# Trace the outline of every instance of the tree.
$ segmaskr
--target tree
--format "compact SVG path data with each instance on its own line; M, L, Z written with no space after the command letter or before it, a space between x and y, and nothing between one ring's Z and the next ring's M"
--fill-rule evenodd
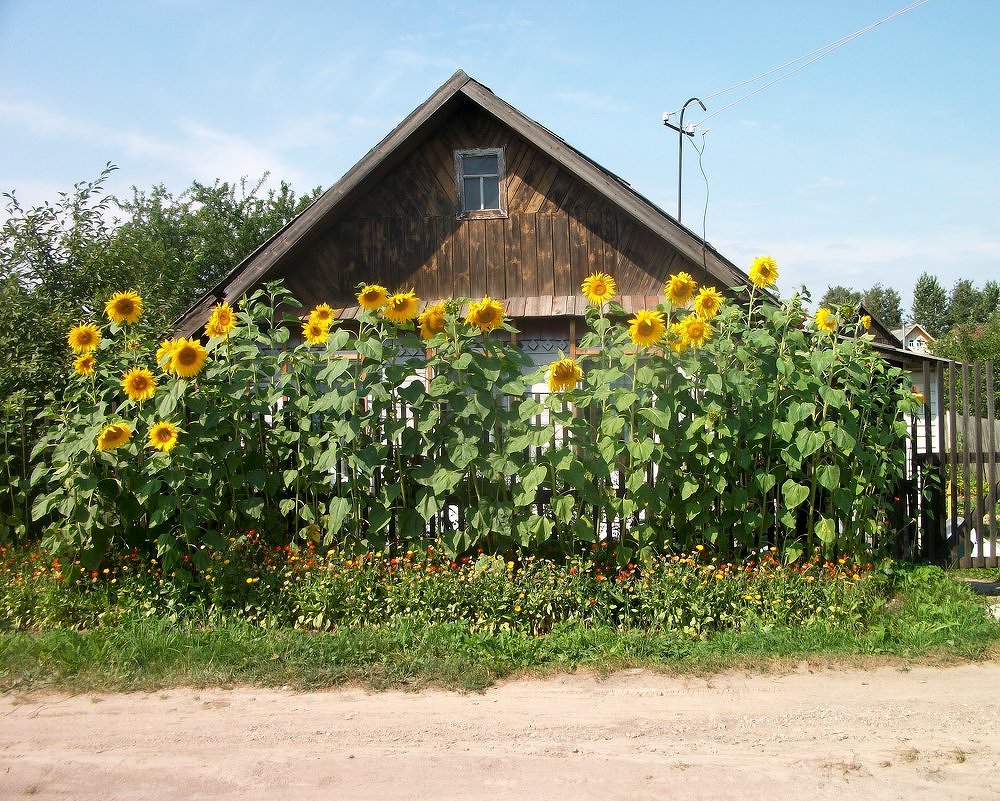
M848 306L855 307L860 301L862 296L860 292L841 285L828 286L826 293L823 295L819 303L820 307L826 307L832 309L837 309L844 306Z
M911 322L920 323L933 337L939 337L950 328L951 322L948 310L948 298L936 277L924 271L918 279L914 288L914 298L910 313Z
M948 302L948 314L952 325L960 325L966 323L979 321L976 315L981 300L979 291L975 288L971 280L965 279L959 279L954 285L951 291Z
M996 281L987 281L978 293L976 305L974 310L973 319L979 321L989 321L995 318L1000 312L1000 284Z
M877 283L861 295L861 300L869 312L890 329L901 328L903 314L901 306L901 296L893 287L884 287L881 283Z

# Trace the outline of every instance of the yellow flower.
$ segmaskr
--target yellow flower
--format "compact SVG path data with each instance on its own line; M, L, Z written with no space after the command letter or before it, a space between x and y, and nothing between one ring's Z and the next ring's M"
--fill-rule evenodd
M485 295L482 300L470 304L466 320L468 324L478 327L483 332L488 332L503 325L503 308L500 302Z
M699 290L694 302L694 310L703 320L709 320L716 316L721 309L723 302L723 296L715 287L706 287Z
M416 318L419 313L419 301L413 290L406 292L398 292L388 297L382 311L383 316L397 325L405 323Z
M179 429L174 424L165 421L161 421L154 424L150 430L148 438L150 446L162 452L168 453L177 443Z
M589 303L595 306L599 307L611 299L617 291L616 281L611 276L604 273L595 273L585 278L582 284L582 291Z
M170 361L173 351L177 344L177 340L173 339L164 339L160 344L156 352L155 357L158 365L162 367L165 371L170 372Z
M860 320L862 327L866 330L870 330L872 322L872 319L870 315L863 315Z
M779 274L777 262L771 256L758 256L752 263L749 272L749 276L752 283L758 288L767 288L773 286L776 282Z
M143 302L140 296L132 291L115 293L105 306L105 311L110 320L115 323L135 323L141 315L143 307Z
M135 367L130 370L122 377L121 386L129 398L134 401L139 402L149 399L154 395L156 388L156 382L152 373L146 369Z
M582 371L572 358L564 358L553 362L550 366L548 374L548 387L552 393L561 392L573 389L582 379Z
M419 324L421 336L424 340L432 339L435 335L444 331L445 327L445 303L439 303L427 308L419 317Z
M380 285L364 285L357 295L357 299L362 308L369 311L376 311L386 304L388 296L387 289Z
M210 337L223 337L228 335L232 331L236 324L236 317L234 311L227 301L222 303L214 307L205 328L206 335Z
M168 363L168 372L172 372L181 377L192 377L197 375L203 368L207 358L207 350L196 340L182 337L176 341L170 352L170 357Z
M310 318L310 319L303 324L302 329L303 336L306 342L310 345L316 345L325 343L328 339L329 331L328 327Z
M666 330L666 326L662 313L657 310L640 310L629 322L629 336L634 344L644 347L650 347L656 344L663 336Z
M67 337L68 343L70 347L75 353L84 354L97 347L101 338L101 334L97 327L91 324L83 324L73 327Z
M684 340L684 326L682 322L672 324L671 329L672 337L671 348L675 353L681 353L687 348L687 344Z
M817 330L829 332L835 331L838 325L838 317L825 307L821 307L817 312L815 316L815 323Z
M332 324L334 319L334 310L328 304L324 303L316 306L310 313L309 320L314 321L329 328Z
M696 315L690 315L681 323L682 329L682 338L685 346L698 347L702 346L712 335L711 327L708 323Z
M131 438L133 432L131 427L126 422L118 422L109 425L104 428L98 436L97 441L97 449L101 451L106 451L113 450L128 442Z
M686 306L692 299L697 284L691 275L686 272L680 272L670 276L669 280L664 284L663 291L669 301L675 306Z
M75 359L73 365L74 370L81 376L93 376L96 362L95 357L90 353L85 353Z
M925 401L925 397L923 393L915 386L914 386L912 391L913 397L918 403L922 405Z

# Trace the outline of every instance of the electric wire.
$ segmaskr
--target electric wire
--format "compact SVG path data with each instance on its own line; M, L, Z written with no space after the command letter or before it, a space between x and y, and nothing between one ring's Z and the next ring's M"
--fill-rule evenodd
M693 124L692 128L696 128L708 120L781 81L791 76L857 38L872 30L929 2L931 0L916 0L913 3L863 28L813 51L725 89L710 94L702 100L710 100L757 81L805 60L804 63L746 94L719 109L714 111Z

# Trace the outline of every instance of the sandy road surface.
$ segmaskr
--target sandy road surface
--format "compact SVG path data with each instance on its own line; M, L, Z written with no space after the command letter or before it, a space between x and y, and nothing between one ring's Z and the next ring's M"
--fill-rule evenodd
M507 683L478 696L439 691L369 693L359 688L302 694L289 691L251 689L169 690L148 694L66 696L50 694L0 696L0 799L269 799L574 799L908 799L1000 799L1000 663L940 668L884 669L868 672L805 669L783 676L729 674L711 678L668 678L631 670L603 680L578 675Z

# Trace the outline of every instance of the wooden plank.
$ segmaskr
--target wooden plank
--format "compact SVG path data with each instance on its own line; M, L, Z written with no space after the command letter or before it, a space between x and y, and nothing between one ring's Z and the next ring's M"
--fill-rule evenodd
M506 292L506 296L520 296L524 294L522 289L521 280L520 226L517 220L509 216L503 222L504 250L505 254L503 264Z
M587 226L587 258L586 271L587 275L604 272L606 272L604 261L604 241L598 232L597 227L594 223L595 222L592 218Z
M456 221L453 229L452 267L452 282L454 297L467 297L471 295L469 250L469 221Z
M575 184L580 184L569 173L563 170L558 170L551 184L545 192L545 200L538 209L538 213L549 214L568 214L567 199L571 194ZM577 187L582 189L582 185Z
M552 221L549 216L533 215L536 223L536 251L537 255L536 266L536 293L541 296L553 294L554 289L553 242Z
M953 565L959 561L958 516L958 505L957 484L959 465L957 438L956 374L957 366L955 362L948 361L948 405L949 439L948 451L949 459L949 478L950 496L949 501L951 540L951 549L950 560Z
M996 511L997 503L997 485L1000 480L997 470L996 414L995 399L994 368L993 362L985 362L985 381L987 422L988 430L988 461L987 480L988 484L987 503L990 519L989 529L990 533L991 553L996 558L998 554L997 545L997 536L998 528Z
M540 209L547 199L547 194L559 171L558 165L549 161L540 179L534 187L534 197L526 204L524 209L525 213L539 213Z
M521 209L515 207L515 197L519 196L523 182L523 172L526 162L530 161L531 155L531 149L521 138L514 138L507 150L507 170L506 187L508 203L508 212L512 215Z
M537 220L535 215L522 214L517 216L517 224L519 232L521 261L520 276L521 293L526 296L538 295L537 236Z
M963 512L964 510L963 540L966 545L966 557L962 562L969 561L962 567L970 567L974 565L970 557L971 551L968 546L971 542L970 532L972 525L971 519L970 490L970 461L969 442L970 420L970 401L969 396L970 384L968 363L963 362L961 375L963 402L962 408L963 430L964 434L962 451L964 498Z
M569 217L570 250L570 292L574 293L580 290L581 283L589 274L588 241L588 232L582 221L574 217Z
M923 462L923 479L926 487L933 468L930 457L933 451L932 414L933 393L930 377L930 363L925 360L922 364L922 380L921 389L925 396L925 403L923 411L924 445L923 452L926 457ZM931 501L925 494L921 492L921 528L919 533L921 553L923 557L928 559L933 558L934 550L933 534L928 519L934 513L930 505Z
M495 298L505 298L509 294L506 283L507 263L505 244L505 231L509 221L505 219L489 219L483 221L485 228L485 269L487 294Z
M980 387L982 383L982 363L976 362L974 366L974 376L973 399L975 448L974 461L974 469L973 518L979 543L980 567L992 566L984 556L984 539L983 508L984 504L983 491L984 468L983 459L983 443L982 410ZM969 494L969 485L967 484L967 494Z
M489 267L486 256L486 231L485 220L474 219L467 222L466 226L469 238L469 265L470 297L477 298L487 294L487 272Z
M947 503L946 499L948 471L947 466L945 431L945 392L944 373L942 365L939 361L935 366L935 383L938 402L937 429L937 471L939 483L939 502L937 510L938 516L936 530L937 537L935 554L933 558L937 561L947 559L946 539L947 535Z
M570 257L570 236L569 219L566 214L560 213L551 217L553 250L553 292L557 295L570 294L572 285L572 275Z

